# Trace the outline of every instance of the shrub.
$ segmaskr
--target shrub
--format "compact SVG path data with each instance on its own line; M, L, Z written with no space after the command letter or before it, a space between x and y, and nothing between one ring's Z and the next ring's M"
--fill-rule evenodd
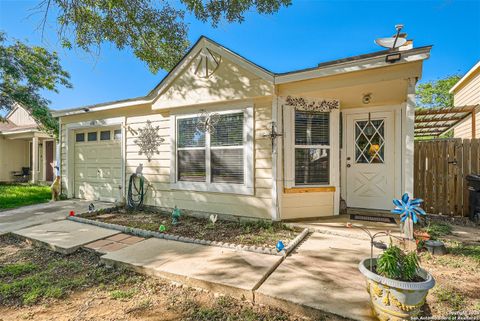
M377 273L385 277L401 281L413 281L417 274L417 270L419 267L419 261L416 252L412 252L406 253L402 251L398 246L391 245L377 258L377 264L376 269Z

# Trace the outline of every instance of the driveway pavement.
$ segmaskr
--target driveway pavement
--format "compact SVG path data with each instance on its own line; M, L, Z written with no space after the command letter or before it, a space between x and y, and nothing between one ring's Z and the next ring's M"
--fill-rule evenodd
M88 206L92 201L74 199L62 201L45 203L27 206L5 211L0 211L0 235L33 226L52 222L65 219L71 210L80 213L88 211ZM112 203L93 201L96 209L111 207Z

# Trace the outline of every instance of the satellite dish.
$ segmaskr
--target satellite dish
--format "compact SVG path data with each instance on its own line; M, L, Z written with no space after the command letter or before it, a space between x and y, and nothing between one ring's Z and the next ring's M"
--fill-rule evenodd
M407 41L408 40L404 38L388 37L386 38L379 38L374 41L376 44L380 46L385 48L392 49L400 47L404 45Z
M407 35L403 34L400 34L400 33L404 26L400 24L396 25L395 26L397 33L393 37L383 38L379 38L374 41L376 44L382 47L390 49L394 49L403 46L407 41L408 40L404 37Z

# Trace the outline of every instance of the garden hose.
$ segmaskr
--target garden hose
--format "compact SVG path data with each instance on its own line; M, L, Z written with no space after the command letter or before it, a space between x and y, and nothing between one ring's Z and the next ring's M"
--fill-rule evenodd
M140 208L143 204L145 195L146 195L146 191L144 188L144 179L143 175L134 173L130 176L128 189L127 202L128 207L134 209Z

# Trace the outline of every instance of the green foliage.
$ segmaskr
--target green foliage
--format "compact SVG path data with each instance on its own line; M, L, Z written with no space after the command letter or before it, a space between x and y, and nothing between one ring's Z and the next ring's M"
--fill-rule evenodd
M416 97L418 107L425 108L446 107L450 107L454 106L453 101L453 95L449 93L449 90L462 78L458 75L453 75L437 80L419 84L417 87Z
M464 298L461 293L457 293L456 291L452 289L448 289L441 286L437 286L434 291L433 293L436 298L440 301L448 304L451 309L455 311L461 310L464 306L465 302Z
M160 69L171 70L184 54L189 45L188 38L188 26L185 22L185 14L192 14L201 21L208 22L215 28L223 18L228 22L243 22L245 13L253 9L262 14L271 14L277 11L283 6L289 6L292 0L238 0L234 1L214 0L180 0L177 7L170 5L168 1L134 0L50 0L41 2L39 8L45 11L45 17L51 12L55 14L61 40L63 47L70 49L77 47L94 54L99 51L102 44L111 43L119 49L130 47L135 55L147 64L152 72L156 73Z
M451 234L452 230L452 226L448 223L440 222L429 222L429 223L423 230L429 234L432 240L436 240L444 236Z
M417 269L419 268L419 261L416 252L410 252L407 254L402 251L398 246L391 245L381 254L380 254L377 260L376 271L381 275L388 278L403 281L413 281L416 276Z
M43 128L46 132L57 135L58 129L58 122L52 117L48 107L49 101L41 96L41 91L45 90L59 93L59 85L70 89L72 86L69 81L69 74L61 68L59 57L56 52L51 53L42 47L34 46L29 46L17 40L9 42L5 33L0 31L0 111L9 111L13 109L16 104L20 104L29 111L32 116Z
M1 266L0 269L0 277L8 277L6 276L14 277L19 276L23 274L28 273L38 268L35 264L27 262L28 263L18 263L9 265Z
M135 295L136 291L132 289L128 290L115 290L110 293L110 297L113 299L117 300L118 299L130 299Z
M51 192L49 187L41 185L19 184L0 184L0 209L12 208L40 203L47 202L51 199Z
M468 257L476 261L480 264L480 246L478 245L464 245L458 244L458 245L450 247L448 247L448 252L453 255L459 256Z

